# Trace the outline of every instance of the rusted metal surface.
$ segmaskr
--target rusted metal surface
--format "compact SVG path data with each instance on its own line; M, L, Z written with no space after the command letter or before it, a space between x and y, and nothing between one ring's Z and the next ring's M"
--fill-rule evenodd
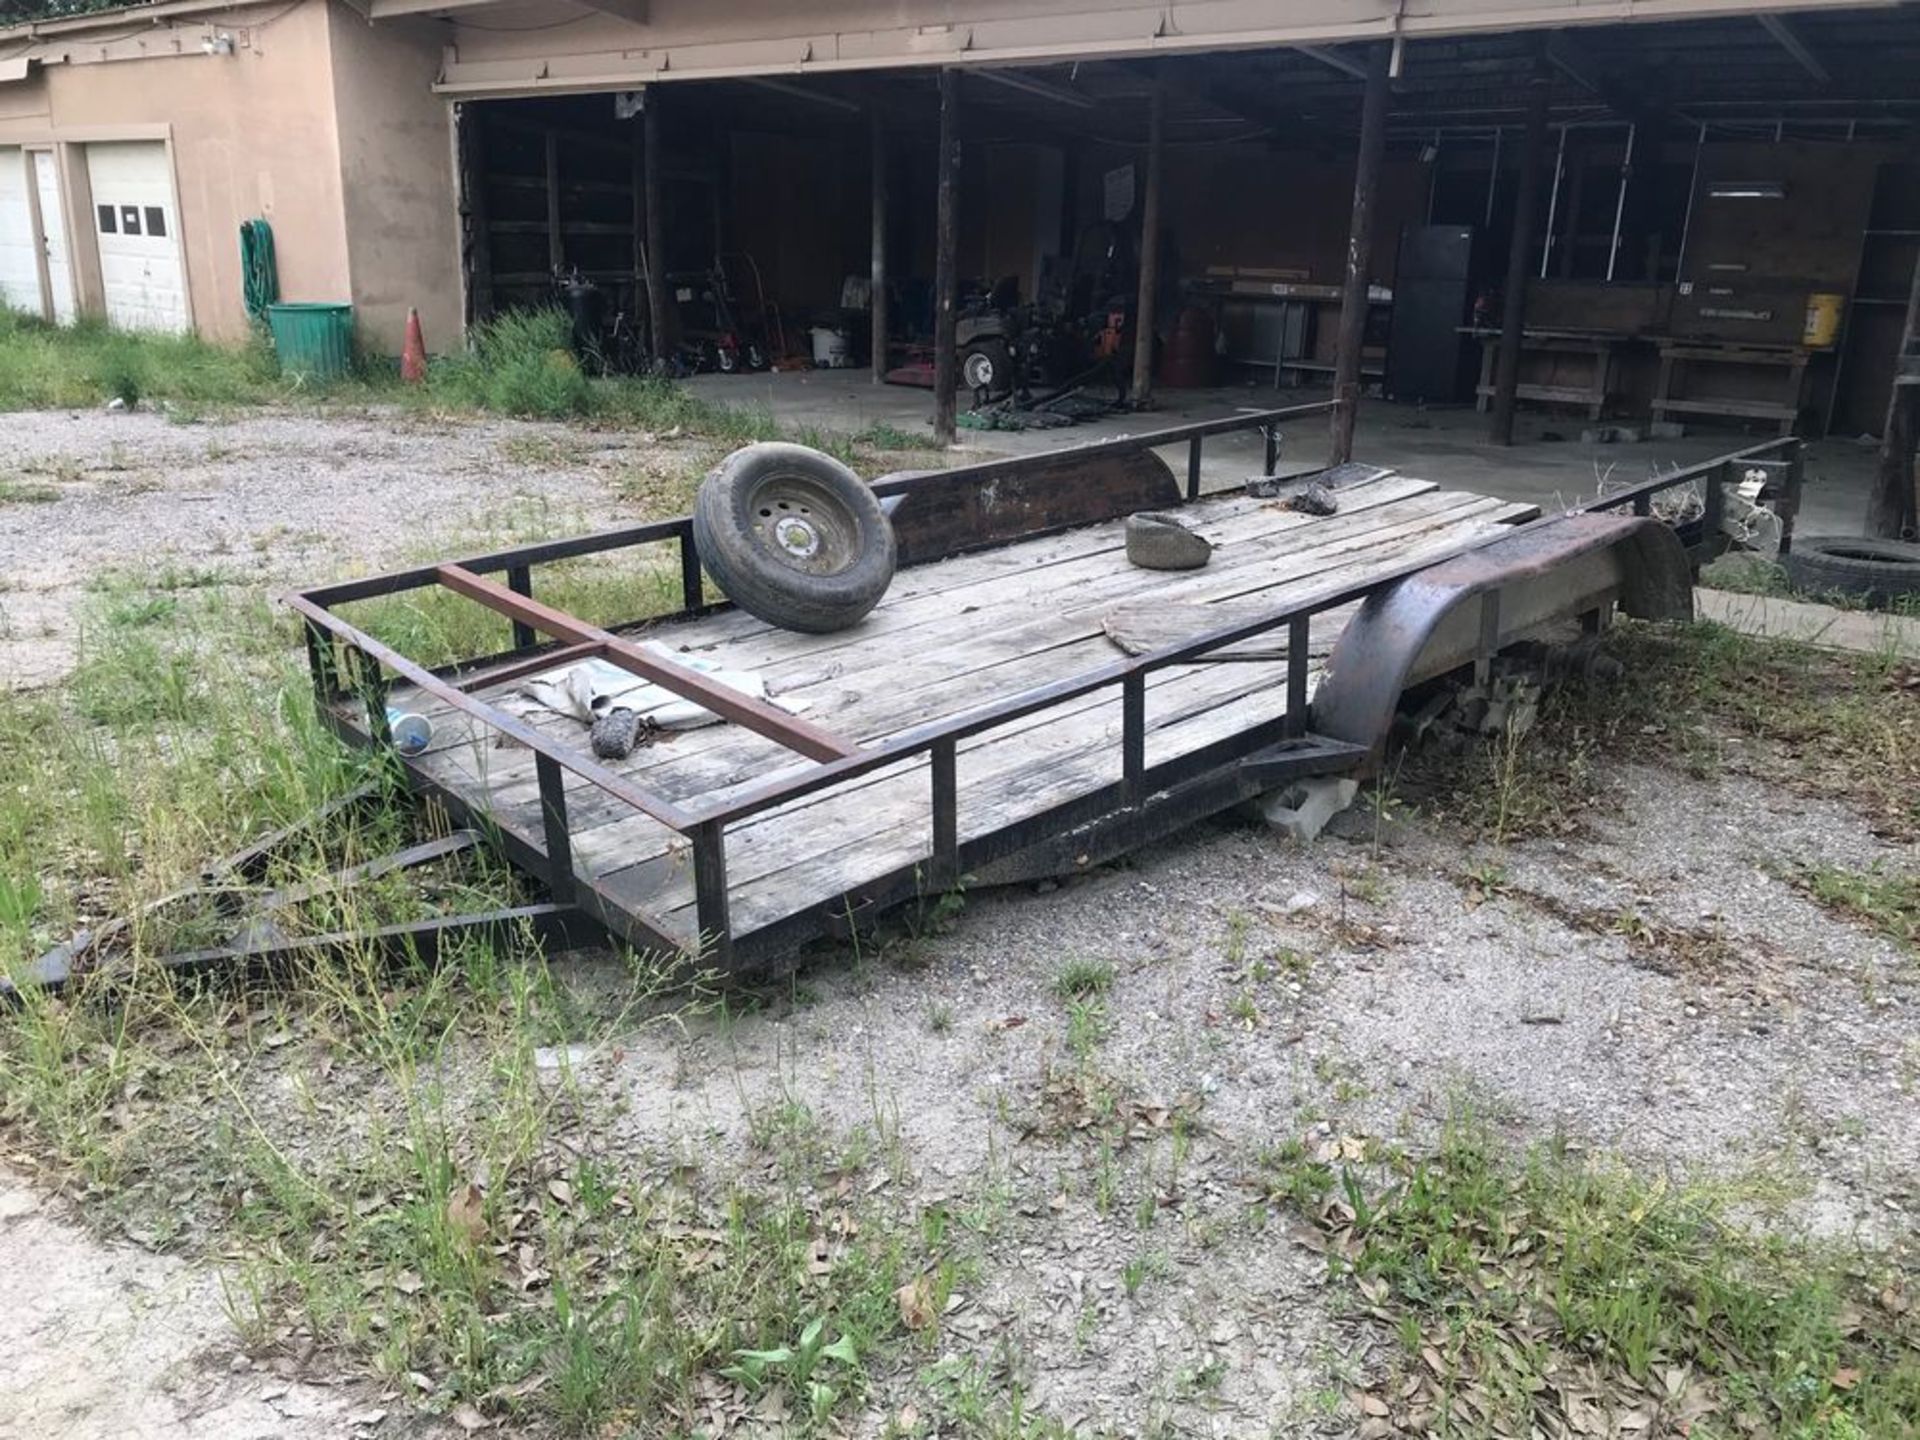
M604 660L815 760L834 759L857 753L856 746L777 707L714 680L691 667L670 662L613 633L581 621L563 611L513 591L455 564L437 567L436 576L442 585L552 638L578 645L597 645Z
M504 945L523 938L539 944L563 947L602 942L606 933L575 908L543 903L360 930L290 937L277 935L248 938L234 944L155 957L142 962L176 974L218 969L253 968L264 970L298 959L310 961L330 954L435 964L446 947L462 942ZM86 969L57 950L37 960L13 982L0 976L0 1007L16 1002L23 986L57 993L86 977Z
M325 823L378 804L385 788L369 784L316 809L297 823L275 831L205 868L198 884L174 892L96 928L79 932L44 953L12 979L0 976L0 1007L17 1001L23 988L55 993L94 976L111 984L126 937L188 904L221 922L229 937L220 945L141 957L139 965L179 974L214 968L270 968L286 961L336 955L434 963L443 947L455 941L583 943L604 938L605 931L579 909L564 903L542 903L442 916L384 926L310 934L290 933L282 921L291 908L390 874L438 862L485 845L488 838L476 827L460 828L339 869L323 877L263 893L245 888L264 881L275 859L315 834Z
M1036 458L1012 472L983 479L968 469L895 475L876 482L874 488L882 497L901 501L891 516L902 564L920 563L1147 510L1179 505L1182 494L1169 465L1151 450L1061 452Z
M1504 538L1425 569L1369 596L1337 642L1312 706L1313 722L1319 733L1365 748L1374 763L1382 754L1401 695L1412 684L1491 657L1499 649L1549 621L1596 612L1617 601L1628 613L1655 620L1691 619L1691 572L1686 551L1673 531L1659 522L1631 515L1569 514L1541 521Z

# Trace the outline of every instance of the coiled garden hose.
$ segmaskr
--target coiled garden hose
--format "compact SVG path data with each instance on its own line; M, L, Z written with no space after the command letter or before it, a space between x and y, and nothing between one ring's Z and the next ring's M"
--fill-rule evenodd
M242 221L240 228L240 246L243 275L243 301L249 318L256 324L265 324L267 307L279 299L277 271L272 233L269 223L264 218Z

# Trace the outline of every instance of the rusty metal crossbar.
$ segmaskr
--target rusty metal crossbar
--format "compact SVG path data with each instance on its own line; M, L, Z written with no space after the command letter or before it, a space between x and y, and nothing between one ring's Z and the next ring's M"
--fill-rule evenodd
M936 885L957 880L963 856L982 847L960 843L955 755L961 741L1113 685L1122 691L1121 781L1070 806L1078 813L1136 805L1157 788L1192 778L1191 757L1150 768L1145 763L1146 677L1161 668L1202 662L1210 653L1284 626L1288 632L1285 717L1208 748L1210 764L1229 764L1277 742L1298 742L1308 734L1309 628L1313 616L1365 598L1453 557L1554 521L1550 517L1428 554L1354 584L1327 587L1256 617L908 730L876 745L860 747L531 598L530 570L534 565L669 539L679 543L686 615L703 611L698 559L687 519L665 521L296 592L287 600L305 621L315 684L323 705L356 690L367 705L368 735L377 743L386 737L384 669L534 752L547 848L542 867L557 902L568 904L575 893L562 771L570 772L692 841L696 917L703 945L722 966L732 959L725 835L738 822L903 761L928 755L932 805L927 878ZM468 692L589 656L603 658L785 745L811 761L726 802L688 808L654 794ZM464 595L512 619L519 649L545 634L561 646L451 680L413 661L331 612L333 605L437 585ZM1631 506L1636 515L1649 515L1654 495L1697 480L1707 481L1706 547L1713 545L1727 474L1742 462L1783 463L1788 479L1782 526L1788 535L1801 481L1798 443L1789 436L1664 475L1578 507L1594 513ZM1189 444L1188 499L1199 496L1199 449L1205 437L1255 428L1266 437L1266 473L1273 472L1280 423L1330 410L1324 403L1237 415L1079 447L1086 452L1116 452ZM1024 461L1018 457L966 468L969 475L1013 474ZM352 656L352 683L342 685L336 644ZM666 927L641 914L634 917L650 935L664 937ZM913 483L904 476L876 488L899 494ZM506 587L482 577L505 571Z

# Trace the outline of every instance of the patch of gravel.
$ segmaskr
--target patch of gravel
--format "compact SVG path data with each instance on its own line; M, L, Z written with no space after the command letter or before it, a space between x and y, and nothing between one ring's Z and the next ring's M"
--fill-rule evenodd
M1421 820L1398 823L1376 855L1368 823L1304 850L1258 827L1225 820L1061 888L1027 886L973 896L952 932L910 946L910 963L814 959L767 1009L675 1037L661 1030L586 1069L628 1114L614 1147L672 1158L749 1155L756 1111L796 1101L839 1128L896 1134L918 1196L978 1207L988 1191L1002 1198L985 1276L960 1332L1009 1343L1053 1412L1135 1434L1162 1422L1222 1435L1275 1426L1311 1431L1314 1396L1363 1363L1369 1341L1322 1288L1325 1263L1304 1234L1258 1219L1257 1158L1270 1145L1356 1134L1424 1141L1466 1100L1520 1145L1555 1137L1651 1166L1715 1174L1766 1171L1787 1197L1775 1223L1885 1243L1910 1232L1920 1191L1914 956L1812 904L1788 879L1796 866L1914 860L1872 838L1854 815L1739 777L1708 783L1656 768L1620 770L1615 811L1582 837L1477 852ZM1047 1088L1089 1074L1133 1104L1192 1107L1200 1125L1182 1157L1164 1132L1102 1152L1101 1131L1046 1122ZM1107 1035L1090 1055L1072 1055L1055 977L1070 958L1111 964ZM1463 881L1497 859L1505 880L1483 897ZM1676 948L1636 943L1630 922L1635 915ZM1150 1268L1132 1297L1122 1281L1131 1264Z
M427 553L456 553L480 536L505 532L574 533L635 518L612 481L619 472L683 466L693 447L658 441L642 432L586 432L575 426L486 419L449 420L400 410L354 414L261 411L216 421L177 423L156 413L84 411L0 415L0 470L56 489L56 500L0 502L0 683L25 688L56 682L72 664L79 608L88 585L105 572L128 569L151 576L167 571L275 587L388 568Z

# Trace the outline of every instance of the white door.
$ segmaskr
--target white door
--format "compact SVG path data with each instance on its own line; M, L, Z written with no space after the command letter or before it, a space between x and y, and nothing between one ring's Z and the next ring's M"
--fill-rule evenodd
M0 147L0 303L10 309L40 317L44 310L39 271L39 251L30 196L26 155L19 146Z
M181 332L189 329L189 319L179 236L167 152L162 141L90 143L86 150L106 315L110 323L123 328Z
M61 324L72 323L76 310L72 269L57 167L51 151L34 151L33 158L38 190L39 214L54 321Z

